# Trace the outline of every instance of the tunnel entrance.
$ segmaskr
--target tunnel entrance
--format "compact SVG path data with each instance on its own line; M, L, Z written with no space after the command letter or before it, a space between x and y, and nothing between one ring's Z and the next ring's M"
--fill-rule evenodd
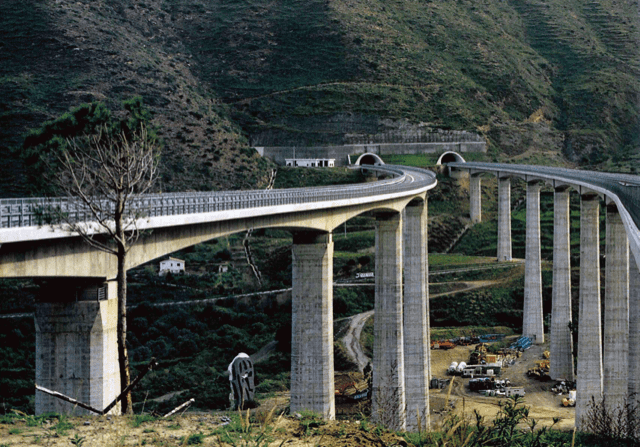
M440 157L437 162L437 165L440 165L451 162L465 162L464 158L459 154L453 151L449 151L444 153L440 156Z
M382 159L377 155L372 153L365 153L359 157L355 163L357 165L384 165L384 163Z

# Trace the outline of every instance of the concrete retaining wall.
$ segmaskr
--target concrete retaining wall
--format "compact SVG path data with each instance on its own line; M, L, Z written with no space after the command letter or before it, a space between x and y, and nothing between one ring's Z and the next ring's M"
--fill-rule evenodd
M399 154L438 154L450 151L466 153L471 152L486 152L486 141L465 141L463 142L434 142L400 143L360 144L329 146L299 147L292 146L270 147L254 147L263 156L269 158L279 165L285 165L285 158L334 158L336 166L348 166L348 155L360 154L368 152L381 156Z

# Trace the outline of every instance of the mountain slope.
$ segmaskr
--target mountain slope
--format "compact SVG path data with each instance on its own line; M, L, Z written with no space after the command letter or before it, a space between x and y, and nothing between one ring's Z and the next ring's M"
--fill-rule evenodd
M25 131L82 103L99 100L114 105L134 95L141 95L152 111L165 143L160 189L185 190L257 187L266 179L267 164L248 148L250 139L259 144L324 144L344 142L346 135L372 135L385 126L401 127L406 120L427 126L478 131L488 137L494 156L507 157L542 151L563 152L570 160L591 164L610 158L622 164L638 154L638 60L638 6L630 0L455 0L270 0L262 3L254 0L111 0L41 0L37 2L5 1L0 4L0 152L5 162L0 167L0 195L13 196L24 193L20 161L9 156L9 148L20 146Z
M558 135L540 139L540 148L552 143L576 161L598 161L604 153L617 154L638 148L638 48L637 5L631 1L608 1L546 0L428 1L420 0L384 1L310 0L305 2L233 0L223 3L209 0L185 0L177 5L166 3L172 16L178 18L182 38L199 63L200 77L235 109L235 116L253 135L280 130L284 135L280 143L310 131L322 134L313 143L332 141L331 132L365 131L371 116L403 118L442 127L484 131L498 148L512 154L527 151L526 143L557 129ZM347 111L351 118L323 129L321 123ZM199 12L180 22L187 11Z
M8 159L9 148L20 145L25 131L84 102L104 101L117 110L119 101L140 94L153 114L165 144L161 166L160 190L226 189L257 186L267 178L266 163L250 150L237 125L230 121L212 93L191 72L189 57L184 51L168 17L160 8L160 2L131 2L126 0L73 2L67 1L26 2L8 0L0 4L0 146L3 158ZM0 189L3 196L19 195L25 192L18 159L2 165Z

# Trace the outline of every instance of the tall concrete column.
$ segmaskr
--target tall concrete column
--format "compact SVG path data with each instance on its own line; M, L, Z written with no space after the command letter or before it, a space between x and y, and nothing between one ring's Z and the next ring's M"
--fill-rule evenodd
M498 230L497 253L497 261L512 261L511 224L510 178L498 178Z
M528 182L527 186L526 201L526 243L525 266L524 301L523 324L523 335L531 338L537 344L544 343L544 331L542 297L541 264L540 219L540 192L541 184L537 182Z
M640 264L636 262L633 255L630 253L629 264L629 366L629 374L628 393L631 403L637 404L640 403L640 269L639 271Z
M117 397L121 390L117 346L117 297L115 284L112 282L105 286L103 282L90 284L80 280L53 281L42 288L43 294L36 306L35 319L36 341L36 384L48 389L59 392L98 409L103 409ZM88 411L36 390L35 401L35 414L54 412L65 414L94 414ZM121 406L117 405L110 413L119 414Z
M568 188L557 188L554 195L554 235L553 258L553 277L550 351L553 359L550 365L550 376L554 379L574 380L573 340L569 325L572 321L571 288L570 243L570 193Z
M583 196L581 200L580 259L580 292L578 350L577 398L576 407L576 425L579 430L583 428L582 420L587 414L589 404L593 396L597 401L602 398L603 384L603 374L601 316L600 284L599 215L599 198L595 196Z
M624 406L628 397L629 351L629 243L621 217L615 204L609 204L607 208L606 221L606 258L605 273L604 332L604 392L608 408L614 411L620 411Z
M402 220L400 214L386 214L377 216L376 223L375 309L374 336L372 405L372 421L393 430L404 430L406 425L403 335L402 271L403 261L402 232Z
M425 201L414 206L408 206L405 210L404 254L404 353L407 426L407 430L415 432L429 427L430 336L429 323L428 280L428 237L427 233L428 225L428 209Z
M478 175L470 175L470 216L471 222L475 224L481 222L481 177Z
M335 395L333 345L333 243L331 234L312 232L301 232L293 234L292 262L292 344L291 367L291 400L290 407L292 412L306 410L316 412L326 419L335 419Z

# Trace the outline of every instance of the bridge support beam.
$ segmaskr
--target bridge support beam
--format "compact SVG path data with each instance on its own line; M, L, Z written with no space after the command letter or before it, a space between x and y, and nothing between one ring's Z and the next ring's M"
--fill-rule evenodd
M617 208L614 204L608 204L606 218L606 247L604 321L604 391L607 407L612 411L619 411L624 408L628 395L629 351L629 243L622 220Z
M472 223L475 224L481 222L481 177L478 175L470 175L470 218Z
M553 278L550 352L552 353L553 360L550 366L550 375L552 379L574 380L573 341L570 326L572 319L571 294L570 236L570 193L568 188L556 188L554 195L554 235L553 258Z
M392 430L405 430L406 424L403 334L402 290L403 248L402 243L402 221L401 214L393 213L378 215L376 222L375 310L374 335L372 405L371 417L373 422Z
M414 206L410 205L406 208L405 217L404 245L403 250L405 283L404 296L404 350L407 430L414 432L427 429L430 425L429 412L430 350L430 341L428 291L428 237L427 233L428 223L428 210L426 201Z
M36 340L36 383L45 388L59 392L98 409L103 409L117 397L121 390L119 372L117 342L117 295L115 282L109 282L105 289L104 283L89 284L85 281L67 280L54 281L42 288L44 294L36 307L35 318ZM36 390L35 401L35 411L37 415L49 412L56 412L64 414L94 414L83 409ZM110 413L119 414L121 406L117 405Z
M292 343L291 366L291 400L290 407L292 412L305 410L316 412L326 419L335 419L334 367L333 350L333 243L331 234L314 232L300 232L293 235L292 261Z
M541 184L537 182L528 182L526 197L526 244L524 298L523 327L523 335L531 338L537 344L544 343L544 331L542 297L541 264L540 219L540 194Z
M636 263L633 255L630 255L629 262L629 341L629 377L628 390L629 400L632 405L637 405L640 401L640 269L640 265ZM640 427L637 427L636 435L640 433Z
M603 376L600 285L599 197L595 195L581 196L580 265L580 285L578 360L577 395L575 420L579 431L585 427L582 418L586 417L592 397L598 401L602 398L603 384Z
M498 177L498 198L499 202L498 207L498 230L497 253L497 261L512 261L511 224L511 206L510 193L511 187L510 178L502 178Z

